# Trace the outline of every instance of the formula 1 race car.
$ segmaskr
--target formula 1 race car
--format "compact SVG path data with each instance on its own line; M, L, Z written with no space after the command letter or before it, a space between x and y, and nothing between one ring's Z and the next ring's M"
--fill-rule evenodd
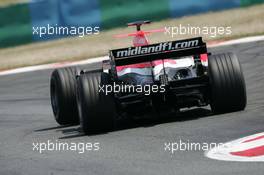
M71 67L54 70L51 76L50 84L51 102L54 115L57 122L62 125L71 124L80 124L85 134L109 131L114 128L117 118L124 116L142 116L147 113L161 114L168 111L178 111L183 108L196 107L200 107L210 105L213 113L222 113L243 110L246 106L247 97L244 79L240 64L235 54L231 53L213 54L207 52L207 48L201 37L182 40L149 44L146 35L155 32L161 32L164 30L155 30L145 31L141 30L141 25L149 23L151 21L140 21L127 24L130 26L136 26L137 32L121 35L115 37L123 37L132 36L134 47L124 48L109 51L109 60L102 61L102 69L90 71L82 70L79 68Z

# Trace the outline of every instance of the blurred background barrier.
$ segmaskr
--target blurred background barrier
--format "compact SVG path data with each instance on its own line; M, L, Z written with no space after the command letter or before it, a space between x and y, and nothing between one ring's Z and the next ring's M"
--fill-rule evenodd
M14 5L0 8L0 47L5 47L23 44L28 43L33 41L32 34L32 27L31 23L30 10L28 6L28 4L16 4Z
M8 47L28 43L35 41L60 38L65 36L51 35L45 35L40 38L39 35L33 35L32 27L47 27L47 24L68 27L75 26L73 27L99 26L101 31L116 27L121 27L128 22L137 20L148 19L154 21L158 21L164 19L172 18L195 14L204 12L221 10L239 7L249 6L258 3L263 3L264 0L203 0L201 1L193 0L133 0L129 1L125 0L33 0L29 2L24 2L22 3L15 4L3 7L0 7L0 47Z

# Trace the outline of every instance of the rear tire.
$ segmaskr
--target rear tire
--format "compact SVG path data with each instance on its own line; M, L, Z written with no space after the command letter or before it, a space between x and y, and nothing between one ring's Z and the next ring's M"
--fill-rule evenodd
M246 89L244 78L240 64L235 54L231 53L222 53L224 54L213 55L209 57L208 63L209 75L211 91L210 104L212 109L214 113L219 113L232 112L242 110L244 110L247 102Z
M50 83L50 87L51 103L55 120L61 125L66 125L71 124L69 125L77 124L79 123L78 112L77 108L76 95L76 75L77 69L75 68L64 68L60 69L57 69L53 71L51 76Z
M110 80L109 75L103 72L88 72L83 74L78 78L77 83L78 83L77 88L78 95L77 97L79 112L80 122L82 130L86 134L90 134L110 131L114 127L115 119L115 104L114 99L112 94L107 95L103 92L99 92L99 85L103 86L109 84Z

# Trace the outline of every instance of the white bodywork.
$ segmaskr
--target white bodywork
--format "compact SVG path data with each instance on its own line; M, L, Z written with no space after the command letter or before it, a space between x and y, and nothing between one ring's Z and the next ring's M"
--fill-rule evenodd
M141 80L144 76L145 81L150 82L150 79L152 79L152 74L157 82L159 80L159 76L164 74L164 69L165 67L165 71L168 76L169 81L177 79L175 76L179 70L185 70L189 73L188 74L185 78L192 78L197 76L195 67L194 58L192 57L182 57L184 58L176 59L167 59L163 61L161 60L154 61L149 64L153 66L147 67L143 67L142 69L142 63L134 65L130 67L126 67L122 69L122 68L117 71L118 77L122 80L126 81L126 77L129 76L131 80L131 75L136 75L135 78L141 77L140 78ZM140 80L140 84L146 84Z

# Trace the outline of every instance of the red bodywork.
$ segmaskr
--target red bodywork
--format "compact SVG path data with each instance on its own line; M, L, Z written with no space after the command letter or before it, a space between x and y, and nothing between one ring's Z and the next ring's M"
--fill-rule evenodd
M136 47L149 45L148 39L147 39L146 35L153 33L162 32L164 32L164 29L157 29L153 30L145 31L139 30L133 33L123 34L115 35L116 38L118 38L130 37L130 36L134 37L133 40L133 46ZM161 60L157 60L157 61L141 63L128 65L121 66L117 66L117 70L118 72L121 71L126 68L145 68L154 66L160 64L162 64ZM133 25L128 25L131 26Z

